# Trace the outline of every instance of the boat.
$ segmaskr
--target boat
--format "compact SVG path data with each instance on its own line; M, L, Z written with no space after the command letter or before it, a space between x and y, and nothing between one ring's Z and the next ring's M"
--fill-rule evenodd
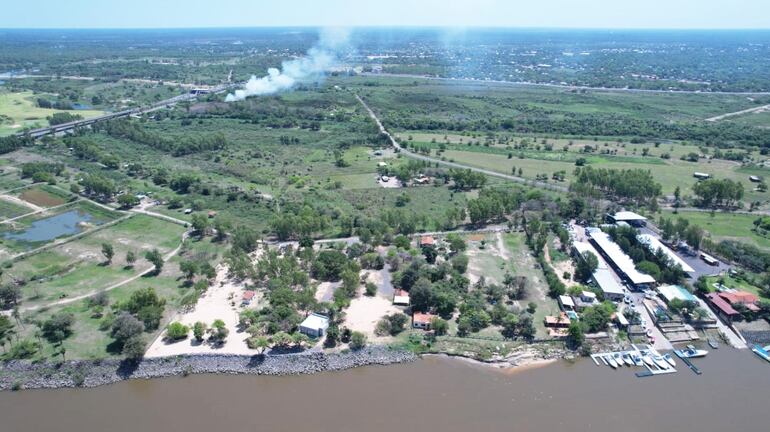
M769 362L770 362L770 345L765 346L763 347L757 344L756 343L752 349L752 351L765 360Z
M683 350L675 350L674 353L681 358L696 358L705 357L709 352L705 350L696 349L693 345L689 345Z
M713 349L717 349L719 348L719 344L718 343L715 339L711 338L708 338L708 345Z
M646 364L651 367L652 367L656 364L655 363L652 359L652 358L646 355L642 357L642 359L644 362Z
M607 356L607 360L610 366L614 369L618 367L618 365L614 358L611 356Z
M666 360L661 356L656 356L652 358L654 362L659 368L664 370L670 368L670 366Z
M620 353L615 353L614 356L614 358L618 365L621 366L625 365L624 359L622 357Z
M643 364L644 364L640 355L638 354L634 354L632 357L632 359L635 365L639 367L643 366Z
M635 363L631 357L631 355L627 353L622 356L624 362L629 366L634 366Z
M674 359L670 354L671 353L667 353L663 355L663 357L672 367L676 367L676 363Z

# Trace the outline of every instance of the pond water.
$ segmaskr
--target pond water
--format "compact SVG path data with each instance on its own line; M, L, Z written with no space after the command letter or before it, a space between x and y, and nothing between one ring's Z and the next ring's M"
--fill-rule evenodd
M19 232L8 232L3 235L7 239L25 242L37 242L48 241L66 235L71 235L79 233L84 229L78 224L81 222L89 222L93 220L93 216L81 210L71 210L63 213L33 222L26 230Z
M91 110L92 108L92 106L90 105L77 103L73 103L71 107L75 110Z

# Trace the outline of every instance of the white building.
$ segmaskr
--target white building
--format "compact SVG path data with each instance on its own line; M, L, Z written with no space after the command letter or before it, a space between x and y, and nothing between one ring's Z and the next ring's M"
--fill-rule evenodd
M655 279L651 276L637 270L635 264L631 258L623 252L619 245L618 245L610 239L609 235L596 228L587 228L588 235L598 251L606 258L620 276L636 287L641 289L650 287L656 283Z
M329 326L329 318L323 315L312 313L299 325L299 331L307 336L315 338L322 337Z
M658 240L655 236L648 234L640 234L636 236L640 243L644 245L654 254L658 253L660 251L667 256L670 262L674 265L679 265L683 271L689 274L694 272L695 270L678 256L669 248Z

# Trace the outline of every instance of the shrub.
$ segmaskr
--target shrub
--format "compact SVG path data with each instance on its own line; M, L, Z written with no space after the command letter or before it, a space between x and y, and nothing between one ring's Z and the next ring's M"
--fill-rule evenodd
M360 332L352 331L349 346L352 350L359 350L365 347L367 343L367 339L366 335Z
M190 328L177 321L175 321L168 325L166 334L168 338L175 341L180 340L187 338Z

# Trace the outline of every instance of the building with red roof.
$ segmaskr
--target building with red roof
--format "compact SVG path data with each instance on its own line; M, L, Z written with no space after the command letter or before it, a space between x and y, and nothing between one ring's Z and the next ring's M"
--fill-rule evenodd
M715 312L724 320L731 323L733 319L740 317L740 313L734 309L732 305L721 296L719 295L722 293L709 293L705 295L710 305Z
M420 239L420 246L433 246L435 243L435 239L431 236L422 236Z
M427 313L423 313L415 312L412 317L412 324L413 328L417 328L425 330L430 330L431 326L431 322L435 315Z

